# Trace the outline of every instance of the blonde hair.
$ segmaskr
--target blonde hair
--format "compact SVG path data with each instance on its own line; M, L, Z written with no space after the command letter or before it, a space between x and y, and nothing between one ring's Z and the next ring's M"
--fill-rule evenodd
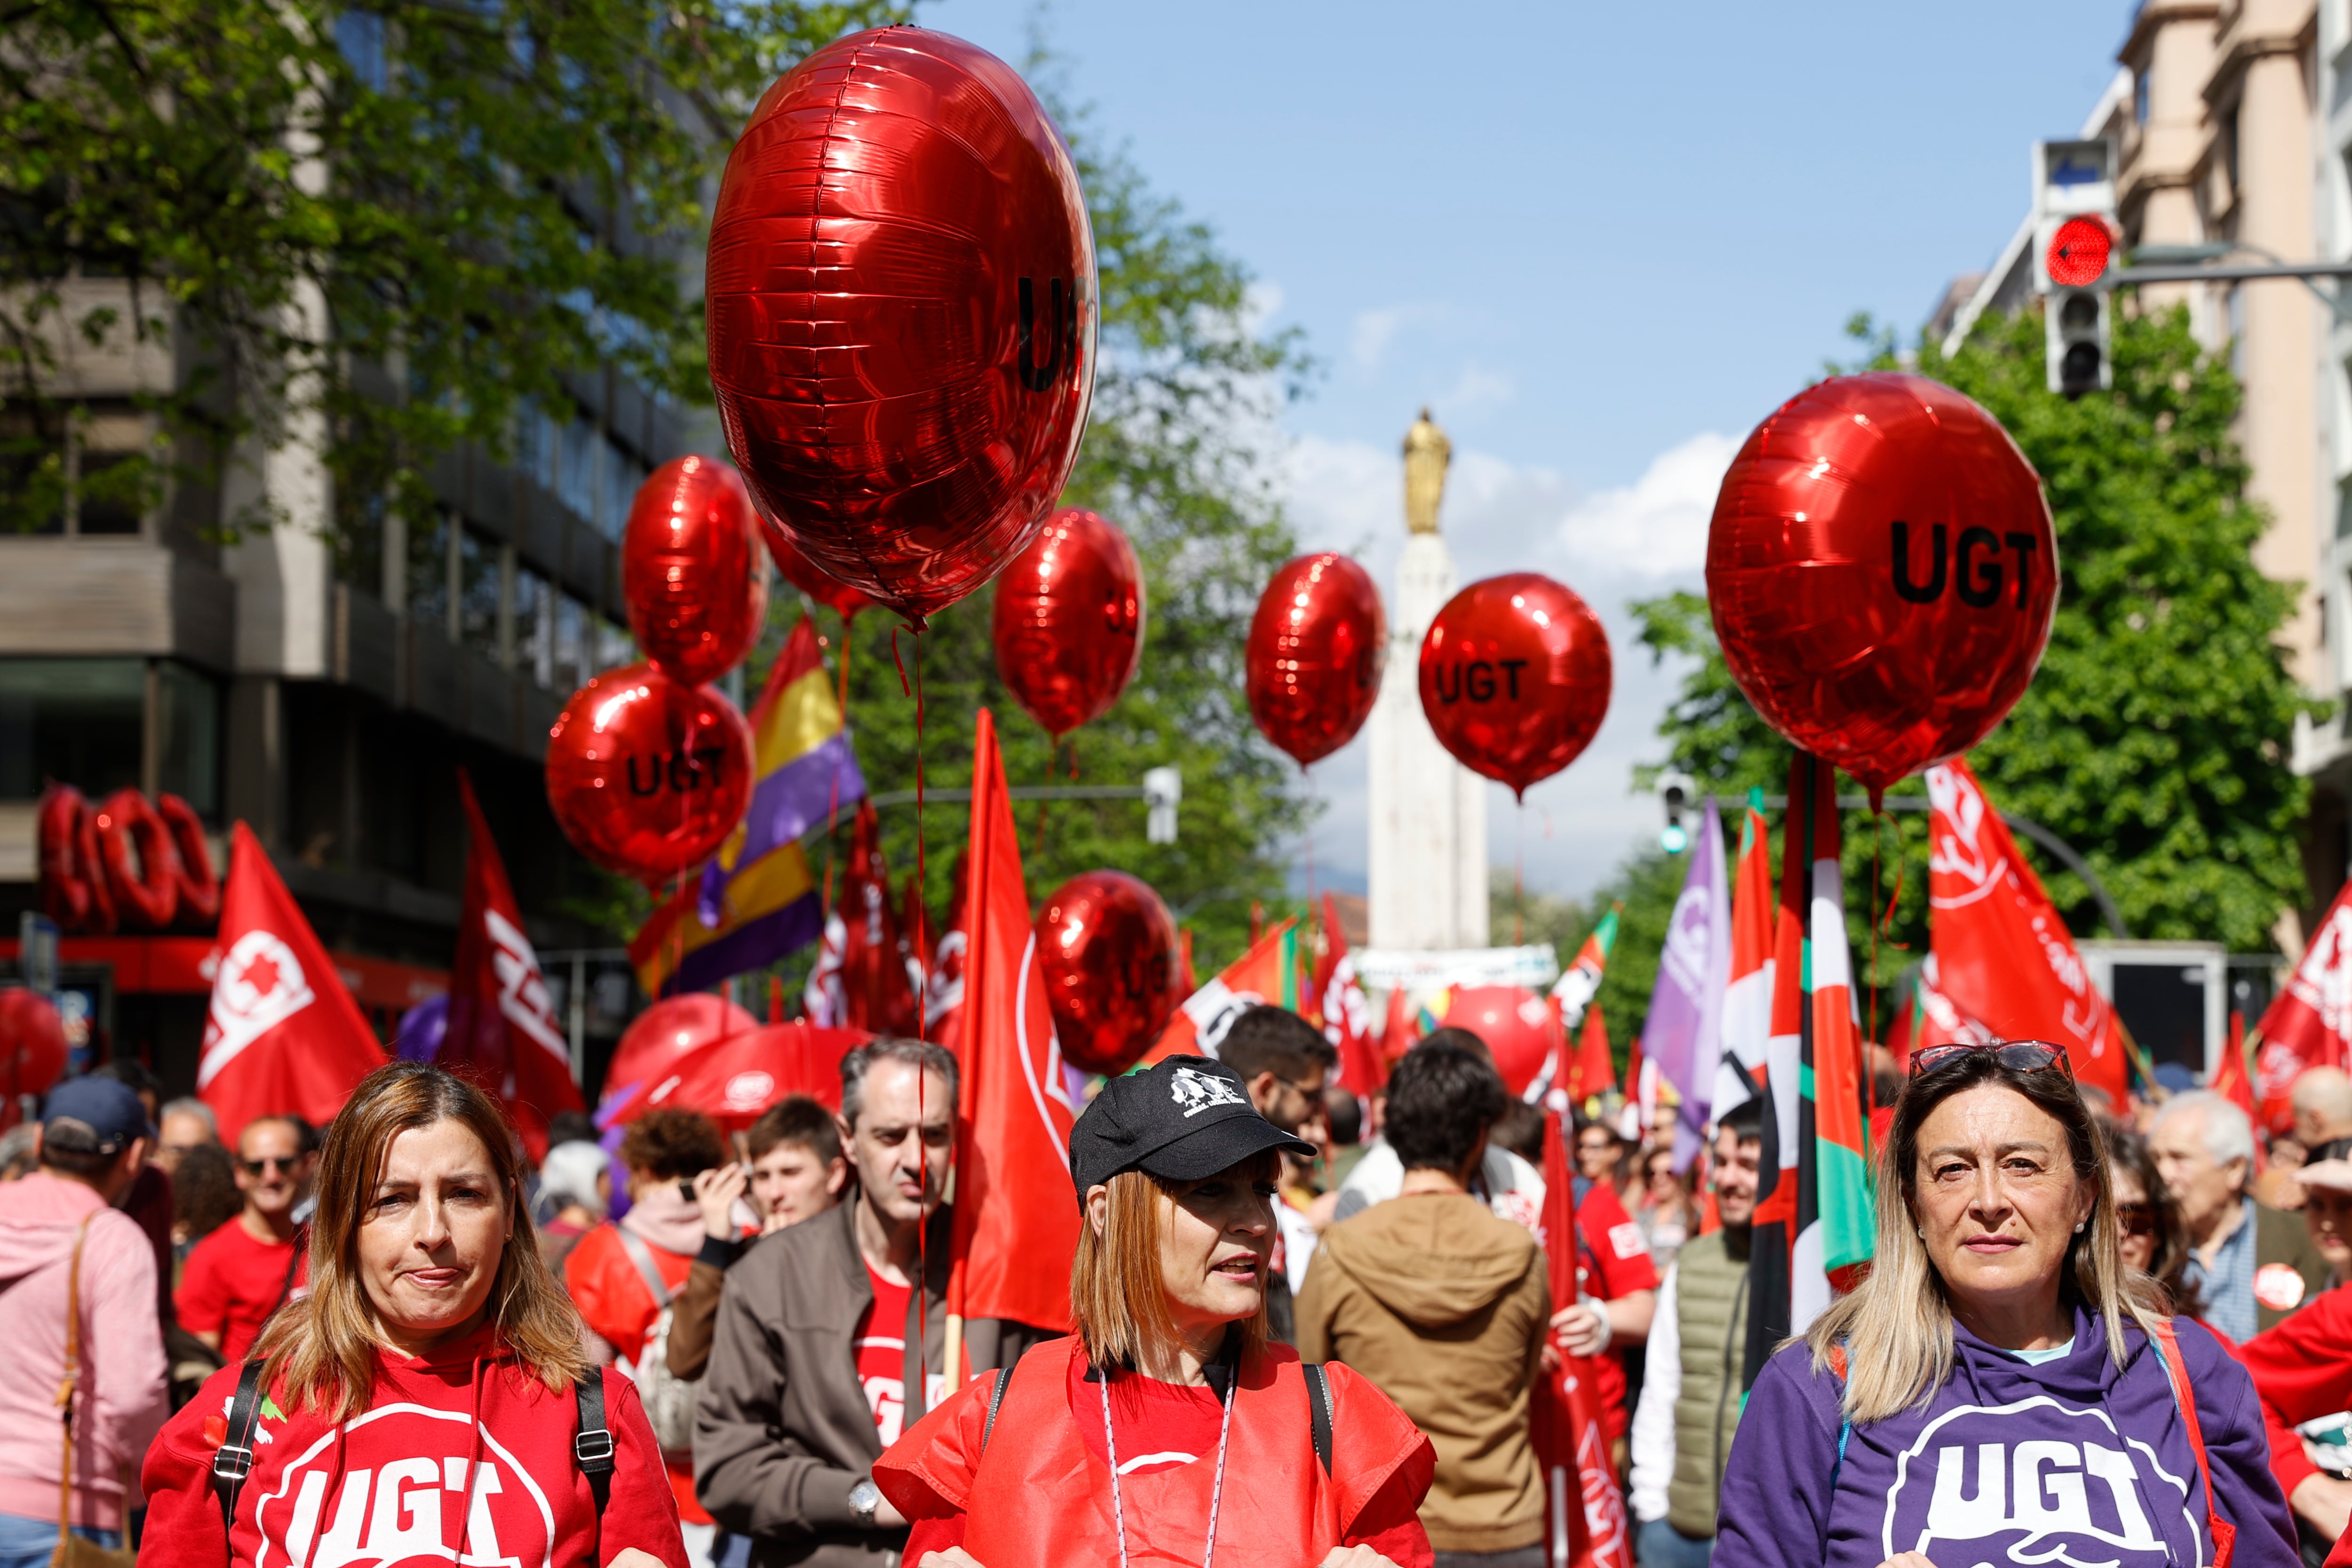
M288 1397L341 1420L364 1412L373 1391L377 1352L385 1341L374 1306L367 1295L357 1258L358 1237L391 1144L397 1134L447 1120L461 1122L480 1140L491 1162L510 1228L489 1293L499 1337L525 1370L552 1391L564 1390L588 1372L577 1312L541 1259L523 1191L513 1131L498 1103L471 1083L430 1064L397 1063L376 1069L361 1083L324 1133L310 1235L309 1294L289 1302L270 1319L250 1353L264 1362L263 1387L283 1381Z
M1097 1367L1142 1364L1153 1351L1166 1352L1179 1338L1168 1309L1161 1253L1171 1210L1201 1183L1170 1181L1136 1169L1116 1173L1108 1180L1105 1225L1101 1235L1083 1217L1072 1277L1070 1303L1078 1335L1090 1362ZM1219 1174L1256 1182L1278 1179L1279 1156L1269 1149ZM1263 1293L1257 1312L1237 1323L1244 1356L1263 1352L1268 1339L1267 1317Z
M1956 1354L1949 1290L1916 1231L1914 1206L1919 1130L1937 1105L1967 1089L1991 1084L2016 1092L2065 1127L2072 1173L2093 1192L2094 1204L2084 1231L2072 1237L2061 1273L2061 1300L2080 1302L2099 1315L2111 1358L2119 1370L2126 1361L2126 1321L2137 1321L2150 1335L2164 1314L2160 1286L2122 1264L2105 1138L2069 1074L2056 1070L2020 1072L1983 1050L1906 1084L1875 1172L1876 1219L1874 1258L1866 1279L1821 1315L1803 1336L1815 1372L1830 1370L1832 1350L1843 1344L1845 1357L1844 1415L1856 1424L1885 1419L1925 1402L1951 1377Z

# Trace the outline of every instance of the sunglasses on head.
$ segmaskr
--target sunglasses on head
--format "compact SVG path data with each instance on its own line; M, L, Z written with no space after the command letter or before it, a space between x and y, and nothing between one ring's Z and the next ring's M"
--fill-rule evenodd
M239 1156L237 1162L247 1174L257 1176L273 1168L283 1173L291 1173L299 1163L299 1156L265 1156L250 1159Z
M1983 1054L1990 1054L2000 1065L2020 1072L2055 1070L2071 1077L2071 1067L2062 1047L2038 1041L2008 1042L1958 1042L1935 1046L1915 1052L1910 1058L1909 1076L1916 1079Z

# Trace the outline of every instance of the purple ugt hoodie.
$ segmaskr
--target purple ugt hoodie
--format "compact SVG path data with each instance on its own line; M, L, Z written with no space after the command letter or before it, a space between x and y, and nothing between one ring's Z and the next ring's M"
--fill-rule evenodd
M1801 1342L1773 1355L1744 1405L1722 1487L1716 1561L1745 1568L1873 1568L1902 1552L1918 1551L1941 1568L2147 1567L2211 1564L2214 1558L2196 1460L2157 1355L2137 1325L2126 1325L2127 1363L2116 1369L2097 1317L2077 1308L2073 1350L2054 1361L2032 1366L1955 1327L1954 1374L1923 1406L1853 1429L1839 1466L1840 1388L1827 1372L1815 1373ZM2269 1466L2264 1424L2250 1376L2201 1325L2181 1318L2176 1329L2199 1411L2221 1516L2237 1527L2233 1568L2299 1568L2292 1521Z

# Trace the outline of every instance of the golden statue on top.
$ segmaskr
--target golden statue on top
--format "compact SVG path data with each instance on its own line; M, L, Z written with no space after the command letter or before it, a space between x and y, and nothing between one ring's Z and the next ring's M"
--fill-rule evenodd
M1412 534L1435 534L1438 531L1438 514L1451 454L1451 441L1433 421L1425 405L1403 440L1405 511L1408 527Z

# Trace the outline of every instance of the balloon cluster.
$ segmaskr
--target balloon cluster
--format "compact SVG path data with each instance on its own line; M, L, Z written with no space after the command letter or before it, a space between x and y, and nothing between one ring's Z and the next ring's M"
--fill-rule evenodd
M623 587L632 631L647 660L598 674L573 694L551 730L545 770L550 805L571 843L597 865L652 885L705 860L736 826L750 801L754 763L750 728L732 702L705 683L740 662L756 637L765 614L766 581L750 497L737 475L712 458L691 455L665 464L647 479L633 501L622 545Z

